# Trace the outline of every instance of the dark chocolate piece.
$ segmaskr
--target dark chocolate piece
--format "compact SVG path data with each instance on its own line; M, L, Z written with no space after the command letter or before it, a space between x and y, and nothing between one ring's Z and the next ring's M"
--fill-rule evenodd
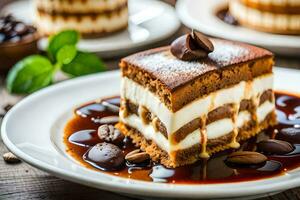
M171 51L174 56L181 60L186 61L190 61L199 59L207 57L208 53L212 52L214 48L213 45L207 37L202 34L198 32L192 31L192 33L184 35L175 40L171 45Z
M212 43L208 38L209 37L207 37L199 32L197 32L193 30L191 34L192 37L195 42L196 40L197 45L203 49L208 53L209 53L213 52L214 48L213 44Z

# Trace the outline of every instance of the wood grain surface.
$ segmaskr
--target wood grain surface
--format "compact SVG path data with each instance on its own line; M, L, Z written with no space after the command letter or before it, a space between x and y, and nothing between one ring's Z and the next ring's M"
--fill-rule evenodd
M2 158L3 154L8 151L0 137L0 200L29 199L86 199L90 200L95 199L128 200L133 200L134 198L127 197L114 193L91 188L67 181L55 177L47 173L41 171L23 162L16 164L6 164ZM15 96L8 94L4 87L4 76L0 76L0 115L3 111L3 107L7 104L14 104L22 98L22 96ZM287 200L300 200L300 188L295 189L289 190L273 196L266 197L260 199ZM276 64L280 66L300 69L300 58L277 57ZM119 58L112 60L106 60L105 62L109 69L117 69ZM182 28L175 35L180 35L188 31L188 29L182 26ZM156 46L167 44L173 39L171 39L155 45ZM3 5L3 1L7 2L10 0L0 0L0 9ZM175 1L173 0L166 1L174 5ZM66 77L60 76L56 79L61 80ZM1 118L0 123L1 125Z

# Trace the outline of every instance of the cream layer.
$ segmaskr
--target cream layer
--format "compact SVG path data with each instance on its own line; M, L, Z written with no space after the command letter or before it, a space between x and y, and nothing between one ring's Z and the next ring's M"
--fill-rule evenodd
M176 144L172 144L172 142L165 137L161 132L155 130L151 124L144 124L141 119L141 118L134 114L124 117L120 117L120 121L138 130L145 138L149 140L153 140L160 148L169 153L179 150L186 149L200 143L201 139L200 129L195 130L185 137L183 140ZM209 124L206 127L207 139L214 139L225 135L233 131L234 127L233 122L231 118L224 118ZM264 120L267 115L274 110L274 104L268 101L267 101L258 107L257 117L260 121ZM241 127L251 120L251 114L247 111L243 111L238 114L237 123L237 127L239 128Z
M82 33L91 33L108 32L112 32L120 29L126 26L128 22L128 10L129 9L125 8L120 12L111 16L99 15L96 19L89 16L83 17L82 16L79 22L76 17L71 16L67 18L57 16L54 21L51 16L45 15L40 15L36 12L36 23L39 29L42 33L51 34L66 29L74 29L79 31Z
M265 91L273 88L273 74L266 74L247 82L243 81L231 87L224 89L219 90L208 95L195 100L185 106L176 112L175 113L169 110L166 106L156 95L137 83L131 80L124 76L121 81L121 98L128 99L133 103L137 105L141 105L145 106L148 110L159 118L161 122L165 125L168 134L171 134L175 132L184 125L193 120L199 117L207 115L211 111L226 104L233 103L238 104L244 99L254 99L258 101L261 94Z
M84 0L86 1L78 0L73 0L70 4L70 1L60 0L34 0L34 3L35 7L43 10L48 12L52 12L54 11L58 12L77 13L101 12L109 10L113 10L123 5L128 1L126 0Z
M246 23L255 27L263 27L268 29L285 30L300 30L300 14L277 14L269 12L263 12L253 8L248 7L240 2L240 1L235 0L230 2L230 7L229 5L230 12L236 19Z

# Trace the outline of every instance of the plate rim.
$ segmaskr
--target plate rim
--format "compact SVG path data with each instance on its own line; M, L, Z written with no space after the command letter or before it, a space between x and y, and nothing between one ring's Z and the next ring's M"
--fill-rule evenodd
M181 184L170 184L147 182L135 180L131 180L127 178L123 178L105 174L103 173L100 175L105 175L111 177L117 181L108 182L101 181L80 175L43 162L28 155L12 143L9 138L8 134L6 131L6 125L12 113L18 112L19 107L21 107L25 104L31 101L31 99L38 98L44 94L54 91L67 85L71 85L82 80L87 79L100 78L105 79L105 77L113 76L117 76L120 74L119 70L110 71L99 74L90 75L69 80L50 86L24 98L18 103L7 113L2 122L1 131L1 136L4 143L10 151L26 162L35 167L64 179L93 187L110 191L122 191L122 193L141 195L160 197L173 197L204 198L239 197L242 195L258 195L276 191L289 189L300 185L300 176L296 177L291 177L291 179L281 181L282 176L272 177L274 178L245 182L219 184L199 185ZM257 183L258 187L253 186L244 191L232 186L240 186L249 183ZM290 69L278 68L275 70L286 71L293 73L297 72L299 74L300 70ZM267 180L274 180L271 185L262 183ZM120 179L128 181L128 184L124 184L120 181L118 182ZM224 189L225 185L233 187Z
M296 52L300 50L299 43L300 45L300 39L295 43L291 42L295 38L299 38L298 36L274 34L264 32L256 31L256 30L243 27L239 27L242 29L236 29L235 31L231 31L231 27L224 31L222 29L222 33L215 28L214 28L217 22L214 22L214 25L207 27L201 21L197 21L191 16L187 10L188 4L195 0L178 0L175 7L176 11L181 22L186 26L203 32L214 37L218 37L223 38L230 40L236 40L241 42L250 43L254 45L262 46L267 47L273 51L282 54L300 55ZM259 35L264 38L268 37L285 37L290 42L283 44L282 42L277 44L272 43L265 40L258 40L252 37L248 36L247 37L242 34L245 31L249 31ZM208 11L207 18L212 18L211 22L216 19L220 20L216 17L217 16L210 14L218 8L220 8L230 0L211 0L211 4L220 4L218 5L214 5L213 10L211 9ZM225 28L227 24L223 22L217 23L223 24L222 28ZM278 49L290 49L291 53ZM202 3L204 6L208 7L206 3ZM226 30L231 32L227 34ZM233 34L237 37L231 36ZM236 32L237 34L233 33ZM202 1L198 0L196 1Z

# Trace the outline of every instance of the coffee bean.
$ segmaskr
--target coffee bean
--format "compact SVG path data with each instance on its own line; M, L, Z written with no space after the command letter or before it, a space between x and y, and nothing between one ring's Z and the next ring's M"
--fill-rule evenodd
M19 35L24 35L27 31L27 26L25 24L21 23L17 23L14 28L14 31Z
M119 117L117 116L108 116L106 117L96 118L92 118L91 120L96 123L101 124L109 124L113 125L119 122Z
M227 157L226 162L234 164L247 165L255 165L263 163L266 161L267 161L267 157L264 155L257 152L247 151L239 151L232 153Z
M7 104L4 106L4 110L7 112L14 106L11 104Z
M134 150L128 153L125 157L125 159L131 163L141 163L145 161L150 159L149 153L148 155L146 152L141 152L140 149L135 149L137 150Z
M13 42L17 42L23 39L23 37L30 35L37 31L36 30L33 26L27 25L15 19L13 16L9 15L8 16L0 17L0 34L4 35L4 38L2 35L0 38L0 42L7 42L5 41Z
M10 152L5 153L3 154L3 158L5 162L10 164L17 163L21 162L21 160L12 153Z
M101 125L98 129L98 135L101 140L106 142L116 144L116 145L121 144L124 138L124 135L117 129L112 125L110 125L104 124L106 125Z
M87 162L93 166L102 170L112 171L121 169L124 165L124 161L125 161L123 152L122 151L118 146L109 143L103 142L104 143L99 143L93 147L88 150L83 156L83 159Z
M270 139L262 141L257 144L258 151L268 154L274 154L281 155L289 153L293 151L294 149L293 145L285 141L272 139Z
M283 128L285 129L281 129L277 135L276 138L282 140L287 141L294 144L300 144L300 129L298 128Z

